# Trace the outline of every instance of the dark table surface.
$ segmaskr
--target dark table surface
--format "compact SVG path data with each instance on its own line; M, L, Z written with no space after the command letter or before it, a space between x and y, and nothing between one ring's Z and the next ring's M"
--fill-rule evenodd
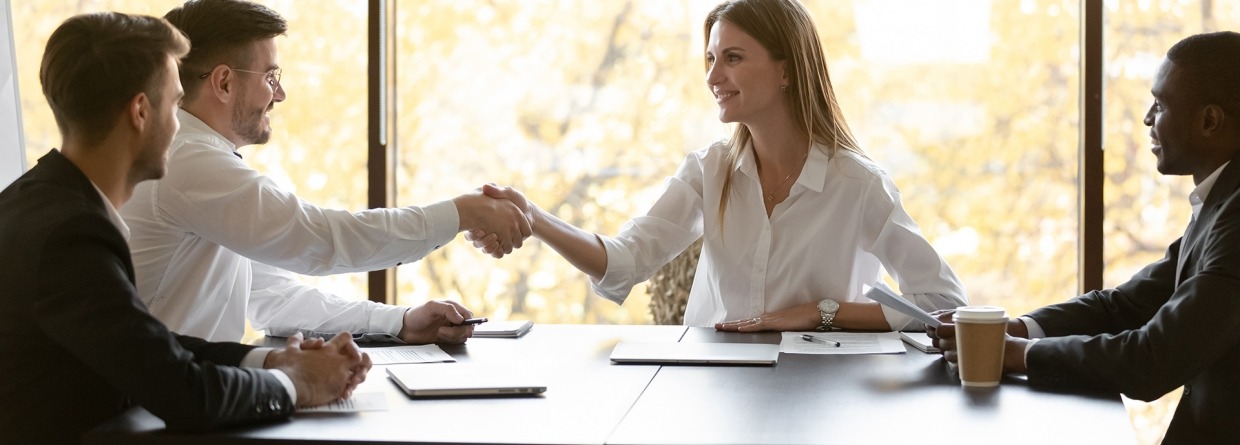
M549 382L546 394L530 397L411 399L388 380L383 366L376 366L358 391L383 393L389 410L357 413L300 413L287 421L202 434L166 433L160 420L138 407L90 432L85 441L92 444L195 443L594 443L639 444L672 443L953 443L1007 442L1016 443L1135 443L1131 423L1117 394L1056 393L1031 388L1020 378L1006 377L998 389L964 389L938 354L924 354L909 346L905 354L865 355L820 355L782 354L776 366L686 366L612 365L607 356L619 341L753 342L778 343L781 335L722 333L709 329L672 326L538 325L520 339L470 339L467 344L442 347L460 363L539 374Z

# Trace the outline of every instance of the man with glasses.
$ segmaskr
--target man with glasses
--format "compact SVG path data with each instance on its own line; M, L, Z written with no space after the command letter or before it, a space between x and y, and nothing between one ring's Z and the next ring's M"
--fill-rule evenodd
M286 348L274 350L233 343L213 343L174 333L148 313L138 299L126 238L128 230L115 209L125 204L137 183L164 176L166 153L178 126L176 111L183 92L177 75L177 61L191 49L188 41L170 24L159 18L112 13L72 16L50 35L39 70L40 84L62 136L60 148L51 150L32 168L0 193L0 251L12 257L0 271L0 418L0 444L79 443L85 431L135 405L141 405L172 429L200 430L285 418L298 406L318 406L347 395L364 380L372 364L346 334L327 341L290 337Z
M498 234L507 253L531 233L528 220L512 202L492 199L475 192L423 207L388 208L352 212L322 208L302 200L248 166L236 149L269 141L271 133L270 111L287 96L281 85L276 38L287 31L286 21L268 7L241 0L191 0L164 16L188 36L193 46L179 69L186 94L177 116L182 126L170 146L167 177L140 185L122 215L133 231L132 245L139 293L153 314L177 331L216 340L241 340L247 317L254 328L282 337L304 329L323 332L388 333L410 343L463 343L472 333L472 327L459 324L473 313L453 301L432 301L412 309L348 299L298 281L290 272L318 275L376 270L415 261L453 239L462 230L481 229Z

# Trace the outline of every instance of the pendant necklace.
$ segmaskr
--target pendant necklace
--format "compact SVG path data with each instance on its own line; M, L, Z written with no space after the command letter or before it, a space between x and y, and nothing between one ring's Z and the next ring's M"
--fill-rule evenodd
M766 194L766 201L773 201L776 193L791 177L795 173L800 169L792 169L789 173L772 191ZM808 150L802 160L802 164L801 168L803 168L808 156Z

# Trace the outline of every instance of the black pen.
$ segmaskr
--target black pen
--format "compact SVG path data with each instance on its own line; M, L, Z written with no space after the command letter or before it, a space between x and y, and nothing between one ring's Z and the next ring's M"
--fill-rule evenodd
M841 347L841 342L825 339L807 334L802 334L801 338L806 341L825 344L830 344L836 347Z
M475 325L480 324L488 321L488 318L484 317L479 318L469 318L465 319L460 323L454 326Z

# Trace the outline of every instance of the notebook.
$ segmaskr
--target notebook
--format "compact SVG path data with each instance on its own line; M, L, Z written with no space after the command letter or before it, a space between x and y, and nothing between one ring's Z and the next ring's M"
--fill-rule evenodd
M906 343L925 353L938 353L942 352L940 349L933 346L932 341L925 332L900 332L901 339Z
M532 322L528 320L510 320L508 321L491 321L477 325L474 329L473 337L482 338L516 338L522 336L532 328Z
M658 343L620 342L612 351L610 358L613 363L674 364L728 364L751 365L773 365L777 363L779 352L779 345L771 344L729 343Z
M508 368L479 366L464 364L447 363L439 364L395 365L386 367L389 378L407 394L414 397L470 396L504 396L541 394L547 390L547 385L539 378L522 374L514 373Z

